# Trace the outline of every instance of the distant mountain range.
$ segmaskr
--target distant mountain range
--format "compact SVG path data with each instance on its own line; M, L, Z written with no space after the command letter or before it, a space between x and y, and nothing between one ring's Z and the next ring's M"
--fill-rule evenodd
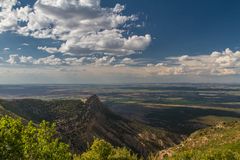
M106 107L103 104L96 95L93 95L84 102L81 100L46 100L30 99L8 100L0 100L0 115L9 115L15 117L19 117L26 121L32 120L36 124L37 124L44 120L56 123L58 130L63 141L70 145L73 152L78 153L86 150L89 144L93 141L94 137L104 139L112 144L116 146L125 146L144 156L151 152L156 152L162 149L165 149L181 142L183 136L167 131L164 129L151 127L136 121L132 121L122 117L114 113Z

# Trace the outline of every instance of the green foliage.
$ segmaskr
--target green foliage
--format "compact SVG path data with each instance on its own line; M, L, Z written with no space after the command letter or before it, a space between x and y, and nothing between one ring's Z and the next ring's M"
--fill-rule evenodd
M129 150L125 148L115 148L109 143L103 140L97 139L95 139L92 145L89 149L88 151L84 152L81 156L73 158L76 160L138 160L138 157Z
M132 154L127 148L115 148L113 153L115 153L111 155L109 159L114 160L137 160L138 158L136 154Z
M105 140L96 139L93 143L89 150L82 154L81 157L82 160L104 160L108 159L109 155L113 154L112 153L113 148L111 144L107 142L103 141Z
M6 118L1 118L0 123L0 159L15 159L18 157L23 157L23 144L21 140L21 132L22 132L24 127L23 126L20 120L15 120L11 118L5 117Z
M179 146L175 148L171 149L174 151L173 156L172 156L167 159L172 160L200 160L198 159L205 160L240 160L240 122L231 122L227 123L221 123L214 127L212 127L198 131L193 134L184 142Z
M55 126L54 124L50 125L49 123L44 121L37 127L30 121L27 126L23 125L20 119L15 119L5 116L0 119L0 159L11 160L30 160L28 159L35 160L46 160L44 159L53 160L65 160L72 159L72 155L69 151L69 146L63 143L59 142L59 139L53 137L56 135Z
M210 148L207 150L203 151L199 150L196 150L184 151L176 154L172 157L168 159L171 160L200 160L198 159L205 160L240 160L240 143L239 143L235 146L238 148L232 149L234 148L224 146L217 148Z
M183 151L179 151L175 152L172 156L168 157L167 154L164 159L165 160L240 160L240 142L238 142L234 144L228 144L213 148L198 149L192 149ZM164 156L154 155L156 156L152 155L149 158L149 160L161 160L160 156L161 157L165 157Z
M0 159L7 160L72 160L70 159L79 160L139 160L138 156L126 148L113 147L110 143L100 139L96 139L88 150L80 155L72 156L68 145L59 141L55 128L55 124L51 124L45 121L41 122L37 127L31 121L26 125L23 124L20 119L16 119L5 116L0 119ZM170 149L169 152L169 157L164 158L167 160L234 160L240 160L240 122L233 122L229 123L222 123L214 127L212 127L198 131L193 134L185 141L179 145ZM158 154L157 156L150 155L148 160L155 160L160 158L158 157L165 157Z
M9 160L70 160L73 158L71 152L70 154L69 146L59 141L59 139L55 138L57 133L55 129L55 124L49 124L48 122L44 121L37 127L31 122L24 126L20 119L15 119L5 116L0 119L0 159ZM92 145L89 150L85 152L81 155L73 157L76 160L138 160L138 157L129 150L125 148L115 148L109 143L103 140L95 139Z

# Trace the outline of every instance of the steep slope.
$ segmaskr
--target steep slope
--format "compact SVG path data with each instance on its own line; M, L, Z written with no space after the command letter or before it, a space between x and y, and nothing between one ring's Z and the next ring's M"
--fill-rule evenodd
M239 120L234 122L223 122L213 127L208 128L197 131L180 144L176 146L160 152L152 159L160 160L166 158L174 160L187 159L195 160L202 159L214 159L239 160L240 158L240 124Z
M150 152L152 152L172 146L177 143L179 143L182 137L164 130L152 128L140 123L127 120L115 114L105 107L96 95L89 97L85 103L80 100L58 100L46 101L30 99L5 101L5 100L0 101L0 103L4 109L28 120L33 120L36 124L44 120L56 122L58 130L61 134L63 141L69 143L73 151L78 152L84 151L87 148L88 144L92 142L95 137L104 139L116 146L126 146L139 153L145 156Z
M8 115L14 118L22 118L17 115L7 110L0 104L0 117L6 115ZM24 119L23 118L23 120L24 120Z

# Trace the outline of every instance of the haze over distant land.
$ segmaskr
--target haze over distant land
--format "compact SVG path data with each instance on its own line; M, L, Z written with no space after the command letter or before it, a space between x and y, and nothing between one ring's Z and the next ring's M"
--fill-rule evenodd
M6 0L0 0L0 84L82 84L86 83L99 84L134 83L207 83L238 83L240 79L240 41L239 34L240 20L239 0L226 1L222 0L211 2L207 0L196 1L186 0L182 1L172 0L168 1L160 0L156 1L120 0L110 1L104 0Z

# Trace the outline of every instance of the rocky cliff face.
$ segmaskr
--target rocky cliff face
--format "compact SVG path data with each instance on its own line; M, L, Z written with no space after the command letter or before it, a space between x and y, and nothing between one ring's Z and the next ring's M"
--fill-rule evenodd
M81 152L85 150L95 137L104 139L116 146L125 146L142 155L146 155L150 152L154 152L171 146L181 141L181 137L177 135L161 129L152 128L146 125L128 120L112 112L106 107L104 105L96 95L93 95L84 102L77 100L54 100L50 101L32 100L25 100L3 101L1 103L6 110L10 111L19 116L29 120L33 119L37 124L43 119L57 123L57 130L59 131L63 141L70 144L71 147L74 152Z
M103 108L103 103L102 103L97 95L94 95L90 97L86 100L85 104L87 107L96 111L101 111L104 107Z

